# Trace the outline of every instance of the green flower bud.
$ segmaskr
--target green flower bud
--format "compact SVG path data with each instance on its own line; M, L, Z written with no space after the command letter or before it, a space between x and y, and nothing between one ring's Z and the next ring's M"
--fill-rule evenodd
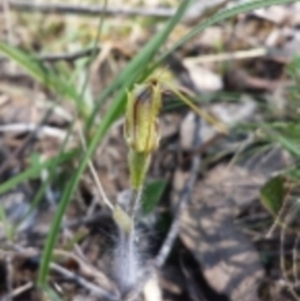
M125 120L125 125L124 130L125 138L129 148L139 153L149 154L158 147L160 138L158 121L157 117L161 106L161 93L160 88L156 82L152 81L147 83L136 85L133 91L128 93L128 99Z
M124 134L129 150L128 156L130 173L131 187L132 189L137 190L142 186L146 172L147 172L150 160L151 152L158 148L160 137L158 119L157 117L161 106L161 91L156 81L149 81L147 83L136 85L133 91L128 93L128 99L125 119Z

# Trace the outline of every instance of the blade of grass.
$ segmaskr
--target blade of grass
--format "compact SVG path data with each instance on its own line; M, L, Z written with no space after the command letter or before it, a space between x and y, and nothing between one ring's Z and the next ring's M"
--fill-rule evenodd
M86 167L88 162L99 142L103 137L111 125L123 110L125 103L125 89L130 87L134 82L134 80L154 54L161 46L180 19L191 2L191 0L182 2L176 13L167 23L164 29L157 33L154 37L139 53L124 70L103 93L100 100L110 94L118 85L122 84L123 87L104 116L91 141L86 152L83 153L79 161L80 163L74 175L65 187L60 200L59 205L50 229L43 252L41 263L38 275L38 286L43 287L46 283L53 249L55 245L61 222L63 216L70 199ZM97 107L96 107L90 119L91 123L92 123L96 115ZM130 79L126 80L127 76Z
M62 78L61 73L60 75L52 71L31 55L13 46L9 45L2 41L0 41L0 53L1 53L17 64L23 69L32 77L40 83L57 94L61 97L74 102L79 113L84 117L88 116L90 113L84 105L84 103L80 102L80 98L75 86L67 82L67 78Z
M237 5L231 8L222 10L219 12L208 18L195 27L171 47L166 51L162 53L153 65L149 68L147 73L149 74L171 53L183 44L185 43L199 33L209 27L227 19L235 16L238 14L244 13L261 8L270 6L275 5L286 4L299 1L300 0L254 0L243 4Z
M296 157L300 158L300 154L299 143L297 145L293 140L278 133L274 133L276 132L272 133L274 134L273 139L278 141L281 145L284 148L289 152Z
M300 136L299 127L297 123L291 122L292 123L286 122L274 122L270 124L262 124L261 126L264 130L269 139L276 142L280 144L282 148L286 149L289 153L297 158L300 158L300 150L299 146L300 146L299 140Z
M76 153L73 151L74 152L70 152L62 154L54 158L52 158L44 162L37 166L37 165L28 168L28 169L21 173L8 180L0 185L0 194L4 193L9 190L15 187L19 184L30 179L33 179L39 177L43 169L53 168L57 166L62 163L67 161L74 157Z

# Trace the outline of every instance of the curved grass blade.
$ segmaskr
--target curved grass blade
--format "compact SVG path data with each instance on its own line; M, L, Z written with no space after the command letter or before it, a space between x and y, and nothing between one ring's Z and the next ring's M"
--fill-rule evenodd
M298 0L254 0L243 4L237 5L231 8L222 10L219 12L208 18L195 27L171 47L167 51L163 52L157 60L151 67L148 71L148 74L152 73L153 70L171 53L183 44L185 43L199 33L209 27L227 19L235 16L238 14L244 13L261 8L270 6L275 5L286 4L300 1Z
M89 112L82 102L80 102L80 98L75 86L67 82L67 79L63 78L48 68L35 58L31 55L21 50L2 41L0 41L0 52L8 58L13 61L17 64L23 69L33 78L46 87L50 90L54 92L62 98L64 98L74 102L79 113L84 117L89 115Z

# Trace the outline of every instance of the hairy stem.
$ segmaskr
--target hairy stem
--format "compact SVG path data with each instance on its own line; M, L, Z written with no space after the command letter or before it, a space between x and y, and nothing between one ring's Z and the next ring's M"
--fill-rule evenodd
M141 200L142 194L142 185L137 189L131 189L129 197L125 195L121 195L118 201L120 206L122 206L125 212L127 213L131 220L130 227L129 231L120 225L123 223L118 223L118 235L116 244L115 257L113 271L121 296L126 296L135 286L142 272L139 263L139 255L138 248L135 241L136 233L136 229L135 218L137 214Z

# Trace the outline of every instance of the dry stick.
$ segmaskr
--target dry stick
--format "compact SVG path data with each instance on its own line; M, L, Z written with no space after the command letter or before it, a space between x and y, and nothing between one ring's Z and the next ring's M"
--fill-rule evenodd
M44 53L46 54L40 54L38 57L37 55L37 59L42 61L53 62L61 60L69 61L73 61L84 57L93 55L95 52L96 54L100 51L100 47L98 46L94 47L92 47L81 50L76 51L68 53L58 53L54 54L48 53L50 54Z
M179 198L179 202L176 210L174 219L166 239L163 244L158 254L155 259L155 266L160 267L164 264L171 250L176 238L178 234L180 219L181 214L185 208L190 198L193 187L196 181L201 161L199 155L193 153L192 158L192 164L189 177L180 193ZM194 128L193 139L193 148L197 149L201 143L201 137L199 136L200 122L200 117L196 114L195 123L196 123Z
M72 253L71 252L58 249L54 249L54 254L60 256L66 257L71 259L77 262L80 267L80 268L85 275L89 277L93 277L107 282L107 281L111 282L111 279L99 270L94 266L91 263L87 262L77 255Z
M92 47L68 53L63 53L65 52L59 53L53 53L55 54L50 53L38 54L34 55L35 58L40 61L43 61L51 63L56 62L62 60L66 61L71 62L78 59L86 57L91 56L94 54L98 54L101 49L98 45L96 48ZM0 56L0 62L5 61L9 59L5 56Z
M64 276L87 289L97 296L109 301L119 301L119 299L103 289L96 285L88 281L84 278L80 276L75 273L70 271L55 263L50 263L50 269Z
M98 221L101 219L106 217L111 215L108 215L108 213L105 213L101 211L99 212L97 212L91 215L81 217L72 219L64 222L62 223L63 227L67 227L69 228L76 227L91 223Z
M73 281L79 285L86 289L96 296L100 297L106 301L121 301L118 297L113 295L109 292L99 286L94 284L90 282L84 278L55 263L51 262L50 265L50 269L55 272L60 274ZM39 253L35 250L28 250L18 245L12 245L13 249L16 251L14 255L13 252L11 256L17 255L22 256L23 256L28 258L33 257L39 261L37 262L41 261L39 255L37 259L37 255Z
M5 21L5 28L7 32L7 42L12 45L15 45L16 43L14 35L12 18L9 5L8 0L3 0L3 9ZM8 70L10 70L12 74L15 74L16 72L16 67L14 64L10 64Z
M14 123L12 124L0 125L0 133L11 132L33 132L38 136L47 136L51 137L56 138L59 140L63 140L66 138L67 134L64 130L61 130L57 128L45 125L43 126L33 123Z
M9 5L8 0L4 0L3 3L3 8L6 26L7 35L7 39L10 44L14 44L15 40L14 39L12 22L10 13L10 9Z
M12 296L13 288L13 271L12 262L12 258L11 256L7 256L6 259L6 272L7 276L6 283L8 293L7 296L6 301L12 301L13 299L13 294Z
M194 156L192 160L192 165L189 178L186 183L185 187L183 189L180 194L180 199L175 215L174 220L172 224L167 237L158 254L155 259L155 266L159 268L164 264L172 248L178 233L180 221L180 216L189 201L192 190L197 178L197 174L200 166L200 160L199 156Z
M243 60L255 58L260 57L274 58L283 57L287 58L290 57L286 51L283 51L277 48L263 47L257 47L259 48L254 48L246 50L240 50L232 52L226 52L214 54L204 55L197 57L189 57L185 58L185 63L198 64L214 63L218 62L236 60Z
M115 7L111 6L109 7L105 7L101 5L77 4L69 4L57 2L58 3L45 3L29 1L17 0L7 0L11 8L18 11L38 11L42 13L70 14L78 14L94 16L99 16L99 14L114 15L121 15L130 17L133 16L158 17L159 18L168 18L174 16L175 10L171 8L167 8L159 7L155 8L145 7Z
M175 13L175 9L164 7L130 7L126 6L118 7L111 6L106 8L102 5L76 4L70 4L58 2L54 3L42 3L33 1L13 0L7 0L11 8L17 11L36 11L47 14L47 13L66 14L73 14L95 16L103 13L106 15L119 15L127 17L137 16L161 18L163 19L172 17ZM231 0L210 0L208 5L205 0L200 3L196 2L192 8L187 13L184 18L184 21L188 23L197 21L202 17L208 17L227 5ZM1 12L1 5L0 10Z
M286 282L287 287L288 289L295 299L295 300L300 301L300 299L297 294L294 288L292 283L289 281L288 276L286 270L286 262L284 253L285 235L285 231L287 227L288 227L290 223L295 217L295 213L297 213L297 210L293 210L293 212L289 213L285 218L280 230L280 267L283 277Z
M292 265L293 271L294 281L296 286L300 285L299 284L298 267L297 261L298 259L298 246L300 238L300 233L298 233L296 237L292 254L293 256L293 267Z
M102 199L105 204L107 205L110 210L114 210L114 206L108 198L105 192L102 184L98 176L95 168L91 160L89 158L88 162L88 166L90 170L92 176L95 182L99 195ZM87 145L84 137L83 132L80 125L78 123L77 128L77 130L79 135L80 141L85 152L87 149ZM102 205L101 202L100 205Z
M155 271L163 266L167 258L171 251L178 234L180 222L180 218L181 214L189 201L193 187L196 181L201 161L199 156L196 152L192 152L192 163L189 177L180 193L179 198L179 202L177 206L173 221L170 228L167 236L158 254L154 260L146 270L144 274L141 278L138 284L127 296L126 301L132 301L136 299L144 287L147 282L151 277ZM196 123L193 135L194 135L193 148L196 149L199 147L201 141L199 136L200 120L199 116L196 116Z
M27 283L16 288L12 291L11 296L9 296L7 295L2 298L1 301L5 301L9 300L10 297L16 297L28 290L34 287L34 285L32 281L31 281L27 282Z
M12 297L16 297L21 294L30 289L33 288L34 285L32 281L30 281L25 284L20 286L13 290L12 295Z

